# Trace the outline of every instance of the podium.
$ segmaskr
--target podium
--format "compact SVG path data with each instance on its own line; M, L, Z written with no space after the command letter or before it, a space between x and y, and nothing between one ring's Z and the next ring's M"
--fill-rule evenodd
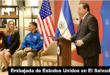
M64 38L60 36L59 37L49 36L50 37L56 39L57 39L57 62L58 66L71 66L71 41Z

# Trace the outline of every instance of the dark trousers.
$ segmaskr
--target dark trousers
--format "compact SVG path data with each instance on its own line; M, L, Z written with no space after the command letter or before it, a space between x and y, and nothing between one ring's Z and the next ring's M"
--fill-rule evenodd
M98 66L99 62L99 55L95 55L97 56L93 56L84 58L83 59L84 66Z

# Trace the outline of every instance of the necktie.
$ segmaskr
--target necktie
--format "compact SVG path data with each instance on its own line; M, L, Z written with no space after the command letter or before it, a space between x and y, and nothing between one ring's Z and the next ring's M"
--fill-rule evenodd
M79 25L78 32L79 32L80 27L83 20L82 18Z
M79 31L81 24L83 20L84 19L81 19L78 29L78 34L79 32ZM78 40L77 37L76 35L76 40Z

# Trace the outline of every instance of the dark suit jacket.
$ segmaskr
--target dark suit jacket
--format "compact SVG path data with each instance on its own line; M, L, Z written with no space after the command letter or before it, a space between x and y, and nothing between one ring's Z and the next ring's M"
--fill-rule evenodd
M2 51L4 49L10 49L9 53L10 52L12 55L14 53L19 46L20 42L20 38L19 33L17 30L14 34L13 33L10 39L10 45L7 44L7 38L8 36L3 35L2 47Z
M73 43L76 39L77 36L77 40L81 40L85 43L80 47L77 46L76 49L77 47L77 51L78 55L79 55L84 58L87 57L93 56L97 55L101 53L100 42L99 41L98 28L98 24L97 20L94 16L89 13L85 16L85 17L83 21L82 22L80 27L78 27L79 31L80 32L78 32L73 36L71 37L71 41L73 41Z

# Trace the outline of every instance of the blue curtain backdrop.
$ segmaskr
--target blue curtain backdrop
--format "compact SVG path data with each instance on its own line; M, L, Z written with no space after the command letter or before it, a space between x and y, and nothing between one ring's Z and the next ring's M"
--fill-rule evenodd
M101 44L102 51L103 59L103 66L110 66L110 1L105 0L107 1L103 0L102 6L100 12L102 17L103 29L103 36Z

